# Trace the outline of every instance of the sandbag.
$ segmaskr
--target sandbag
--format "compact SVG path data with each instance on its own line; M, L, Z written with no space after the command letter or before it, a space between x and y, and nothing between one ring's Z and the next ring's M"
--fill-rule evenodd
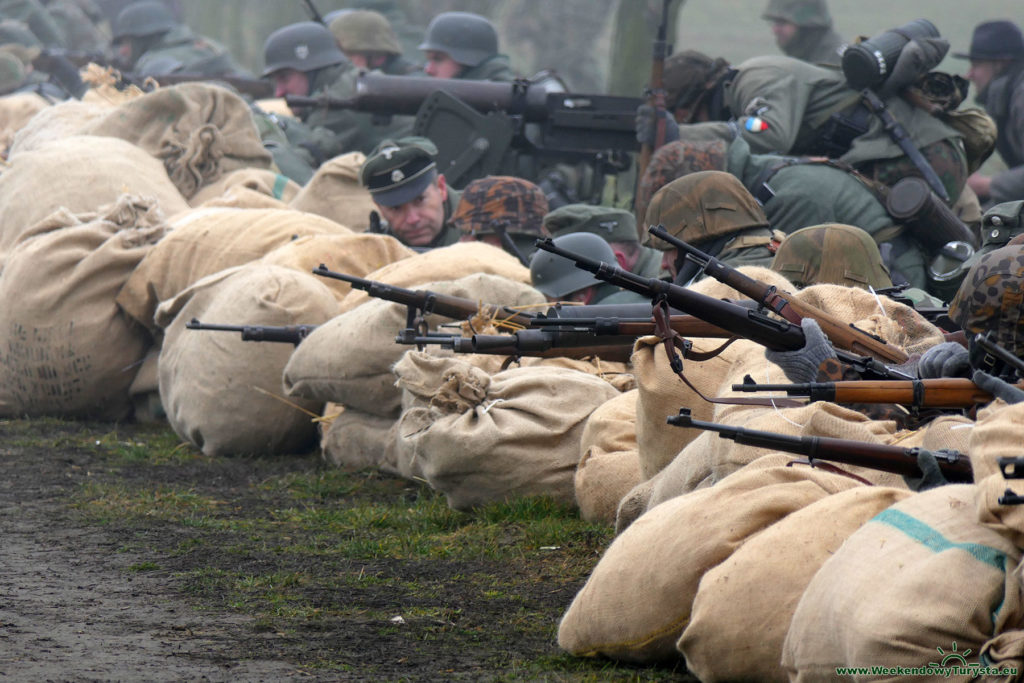
M169 180L161 165L142 150L126 142L107 138L75 136L44 145L32 153L12 157L10 166L0 176L0 252L0 260L24 231L59 209L63 209L74 215L98 211L102 207L118 201L122 195L132 195L156 203L167 217L187 208L187 204Z
M294 209L322 216L349 227L356 231L366 231L369 227L369 212L377 210L370 194L361 184L359 178L359 171L367 157L361 152L350 152L331 159L319 166L315 173L291 201L291 205Z
M0 97L0 150L6 150L11 146L15 134L27 124L36 114L50 106L50 102L36 93L17 93Z
M71 99L43 108L15 131L8 157L13 160L18 155L37 150L50 143L74 136L80 136L83 128L93 121L103 116L111 110L108 105Z
M713 486L668 501L649 510L615 538L564 615L559 626L558 645L575 656L603 656L631 662L650 663L679 658L676 643L688 623L694 597L703 574L729 557L744 541L788 515L834 493L862 485L849 478L815 469L786 467L789 457L769 454Z
M690 620L677 644L686 661L687 668L702 681L725 681L748 680L787 682L788 678L780 663L783 643L799 599L816 572L853 532L881 511L914 494L908 490L874 486L857 487L828 496L792 513L748 540L723 562L710 570L701 578L693 604Z
M302 187L288 178L270 169L262 168L242 168L223 175L220 179L201 188L189 201L191 206L196 207L218 199L230 190L240 188L252 190L260 194L286 204L291 201Z
M395 344L395 337L406 325L406 307L383 300L373 300L335 318L311 333L296 352L285 370L284 382L289 395L339 403L381 417L398 418L401 404L401 389L397 387L391 368L411 347ZM514 306L534 304L544 301L543 296L531 287L500 277L484 274L476 274L455 281L427 283L424 288L448 295ZM426 320L430 330L435 332L438 324L452 322L447 318L431 314Z
M155 320L165 333L159 360L159 393L169 422L177 434L209 455L295 453L311 447L316 443L316 429L312 419L322 412L323 402L294 399L284 400L280 375L294 348L291 344L243 342L238 333L190 331L184 325L191 319L226 321L240 325L267 325L320 324L335 314L337 302L318 278L289 269L260 264L249 264L210 275L159 307Z
M286 210L290 208L288 204L271 196L242 185L235 185L225 190L223 194L205 201L198 205L203 208L267 209Z
M203 187L238 169L247 168L269 169L272 165L272 155L264 148L248 105L241 97L225 88L204 82L193 82L160 88L141 97L130 100L84 127L81 132L87 135L121 138L138 146L162 162L169 177L185 198L192 198Z
M387 463L386 456L391 450L388 440L393 441L393 432L394 420L351 409L337 404L328 403L324 410L324 417L320 424L321 434L321 452L326 461L346 471L353 471L368 468L394 472L395 468Z
M852 534L814 575L798 603L784 642L782 664L792 681L860 680L889 681L905 680L893 667L888 674L837 676L837 666L925 667L931 663L941 664L954 647L960 654L970 650L970 660L961 657L960 663L977 662L976 656L995 635L1017 628L1022 617L1021 602L1020 550L1009 538L977 522L977 486L947 485L914 495L886 509ZM956 675L952 678L962 680L968 676Z
M171 299L202 278L224 269L258 260L268 253L302 236L317 234L350 234L346 228L322 218L291 210L210 208L188 210L171 219L172 230L136 269L118 296L118 302L127 314L148 328L154 328L153 315L160 303Z
M322 264L327 266L331 271L362 277L389 264L412 256L416 253L391 236L371 234L307 235L291 241L265 255L261 260L265 263L294 268L308 272ZM329 286L340 301L353 289L349 283L336 279L324 278L323 282Z
M614 522L619 500L642 480L636 437L636 418L637 390L632 390L614 397L597 408L586 421L580 443L581 457L574 476L575 499L582 517L588 521L610 523Z
M517 259L503 250L481 242L466 242L428 251L390 264L368 274L366 278L409 289L425 289L428 283L452 280L475 274L496 275L528 286L531 282L529 270L521 265ZM342 311L349 311L371 299L365 292L354 290L341 303ZM505 303L484 300L483 303Z
M449 358L443 384L430 401L430 407L410 410L424 419L417 434L407 445L412 447L411 459L432 488L445 494L451 508L461 510L522 496L545 496L570 504L574 503L573 474L579 458L579 446L584 422L593 410L618 393L614 387L594 375L561 368L514 368L490 375L458 358ZM409 352L404 363L437 362L424 354ZM403 369L395 367L401 385Z
M0 336L0 412L3 416L50 415L117 420L131 415L129 388L151 341L147 333L124 316L115 303L115 295L134 268L166 231L162 215L154 203L127 196L98 213L74 215L60 210L31 228L10 252L0 276Z

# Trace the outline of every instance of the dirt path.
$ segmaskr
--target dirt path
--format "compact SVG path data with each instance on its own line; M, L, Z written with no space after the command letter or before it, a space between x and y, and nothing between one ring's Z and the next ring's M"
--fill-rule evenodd
M182 680L253 681L310 680L308 675L277 661L238 661L229 654L236 634L243 630L253 637L246 619L232 615L198 613L169 588L158 573L127 571L139 559L117 552L120 544L100 531L79 526L63 505L64 496L88 474L88 455L53 459L53 454L25 453L15 449L1 449L0 460L4 475L0 478L0 679L16 681L178 681Z

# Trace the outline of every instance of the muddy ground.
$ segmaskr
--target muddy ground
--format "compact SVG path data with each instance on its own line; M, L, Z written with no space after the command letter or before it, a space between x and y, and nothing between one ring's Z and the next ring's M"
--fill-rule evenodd
M241 506L266 504L246 491L265 477L324 466L314 457L222 460L213 467L155 467L112 460L99 448L37 445L48 440L60 445L62 433L78 444L110 426L55 422L36 442L14 437L0 421L0 641L0 680L48 681L527 680L692 680L679 671L612 667L607 663L568 664L554 641L555 623L586 577L532 572L529 566L504 563L399 562L383 560L362 569L407 579L410 585L430 585L442 594L431 598L451 605L450 614L382 628L378 620L353 616L281 630L218 601L181 578L192 563L227 567L249 562L257 574L270 559L257 553L245 557L208 543L202 553L173 553L192 531L158 520L138 519L102 524L91 523L70 502L85 482L162 478L172 483L190 480L199 492L214 493ZM384 589L351 597L366 604L366 611L408 613L416 607L416 594ZM510 602L480 598L466 578L483 574L516 587ZM525 628L515 620L517 612L542 609L548 628ZM516 670L524 662L533 662L528 670ZM118 428L129 435L132 426Z

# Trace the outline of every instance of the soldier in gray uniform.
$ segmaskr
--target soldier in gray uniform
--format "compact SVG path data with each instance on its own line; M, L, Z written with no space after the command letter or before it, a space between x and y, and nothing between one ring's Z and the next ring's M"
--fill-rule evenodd
M572 261L546 251L538 250L530 261L531 282L550 302L571 301L586 305L604 305L649 303L649 299L639 294L622 289L597 279L590 273L576 267ZM553 238L555 246L605 263L614 264L616 260L613 250L604 239L590 232L577 232Z
M770 0L761 18L770 22L778 47L788 56L812 63L838 66L840 62L840 50L846 41L832 28L832 20L825 0Z
M464 233L451 222L461 197L460 193L447 186L444 176L438 172L436 160L437 147L427 138L411 136L394 140L385 140L371 153L360 169L360 181L368 191L387 225L381 225L379 231L393 236L406 245L421 251L451 245L459 240ZM371 232L374 222L371 217Z
M971 60L967 76L976 89L976 99L996 122L998 132L996 148L1009 169L991 176L974 173L968 179L968 183L981 200L990 205L1024 198L1024 37L1019 27L1010 21L999 20L981 23L975 28L969 53L954 53L954 57Z
M570 234L585 232L595 234L604 239L612 249L617 263L623 269L645 277L656 278L660 276L662 255L659 251L639 244L635 217L631 212L617 208L585 204L570 204L555 209L544 216L543 227L555 237Z
M213 78L220 76L249 76L234 60L225 48L208 38L197 35L186 25L179 23L164 4L155 0L144 0L128 6L118 14L113 26L113 42L121 59L136 76L142 77L176 73L193 74Z
M424 72L430 77L509 82L515 78L507 56L499 53L497 32L489 20L479 15L468 12L446 12L436 16L429 25L424 40L418 47L425 52L426 62Z

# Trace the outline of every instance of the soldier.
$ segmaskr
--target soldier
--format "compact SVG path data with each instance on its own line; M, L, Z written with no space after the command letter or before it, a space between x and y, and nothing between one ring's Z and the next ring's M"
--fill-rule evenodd
M350 151L370 152L383 138L400 133L409 128L409 117L395 117L390 125L375 126L372 115L343 109L295 109L298 120L282 117L273 118L274 126L268 126L266 117L258 122L264 142L272 152L285 174L303 183L312 175L312 170L328 159ZM314 22L301 22L275 30L267 39L264 46L265 68L261 76L272 80L277 98L289 95L344 98L354 94L357 70L339 49L333 35L321 24Z
M506 250L528 266L530 258L535 250L535 241L539 238L550 236L542 224L549 205L544 194L538 186L524 179L508 176L488 176L470 182L464 189L450 223L462 232L461 241L481 241Z
M837 284L864 289L880 290L890 288L893 284L876 244L865 231L854 226L832 223L803 228L787 236L778 249L771 264L771 269L781 274L800 288L821 283Z
M583 204L570 204L557 208L543 217L543 227L555 237L581 232L587 232L595 234L606 240L611 248L620 267L643 277L655 278L659 276L661 269L661 252L639 244L635 218L631 212L621 209L603 206Z
M386 18L379 13L371 10L351 10L345 11L327 23L337 42L340 49L355 67L363 69L375 69L389 75L406 75L419 71L419 67L404 59L398 40Z
M62 100L71 97L81 97L87 88L81 80L78 70L59 50L47 51L24 22L9 19L0 21L0 49L20 60L22 64L23 78L19 90L33 92L52 100Z
M999 203L1024 198L1024 36L1018 26L1010 21L1000 20L981 23L975 27L969 53L954 53L954 57L971 60L966 78L975 85L976 101L983 106L996 122L998 132L996 147L1009 169L988 177L975 172L968 179L968 183L981 200L991 203Z
M419 49L425 52L426 60L424 71L427 75L437 78L454 78L470 80L511 81L515 79L506 55L498 53L498 34L490 21L479 15L467 12L447 12L437 15L429 24L426 35Z
M26 76L26 72L22 61L12 54L8 52L0 51L0 96L6 95L17 91L25 82Z
M777 46L788 56L811 63L838 66L841 60L840 51L845 42L832 28L833 23L825 0L770 0L761 18L770 22Z
M692 140L722 139L732 141L731 118L755 154L773 153L837 158L871 178L889 186L907 175L923 175L888 134L881 120L868 111L840 71L819 67L786 56L755 57L733 68L723 59L714 59L695 51L687 51L671 56L664 65L668 107L673 116L666 116L668 140L680 138ZM967 176L967 159L961 134L938 118L896 95L882 97L887 108L909 133L911 140L936 172L952 202L958 198ZM644 106L638 109L637 128L639 141L654 145L654 108ZM685 124L678 134L674 130L676 121ZM928 48L934 48L938 39L929 39ZM919 55L919 50L903 51L910 56Z
M45 7L64 37L64 43L70 52L82 55L87 55L97 61L104 60L108 57L110 48L109 33L105 33L107 26L101 12L92 0L46 0Z
M179 23L164 4L155 0L144 0L128 6L118 14L113 30L113 42L121 59L139 77L176 73L194 74L213 78L219 76L247 76L222 46L207 38L194 34L188 26Z
M530 261L531 282L550 302L571 301L587 305L604 305L646 303L650 300L633 292L627 291L597 279L590 273L575 267L572 261L549 252L537 250ZM558 247L606 263L615 264L615 254L604 239L592 233L578 232L554 238L553 242Z
M427 138L409 136L395 140L385 140L370 154L360 170L360 182L369 192L387 224L385 231L406 245L421 250L447 246L458 242L463 233L450 222L460 198L460 193L447 186L444 176L438 172L436 163L437 147Z
M779 245L785 237L783 233L772 229L761 207L735 176L721 171L700 171L672 181L656 192L647 209L648 223L663 225L670 234L734 267L746 265L769 266ZM697 266L683 259L674 246L648 234L645 244L663 252L662 269L676 284L685 285L697 275Z

